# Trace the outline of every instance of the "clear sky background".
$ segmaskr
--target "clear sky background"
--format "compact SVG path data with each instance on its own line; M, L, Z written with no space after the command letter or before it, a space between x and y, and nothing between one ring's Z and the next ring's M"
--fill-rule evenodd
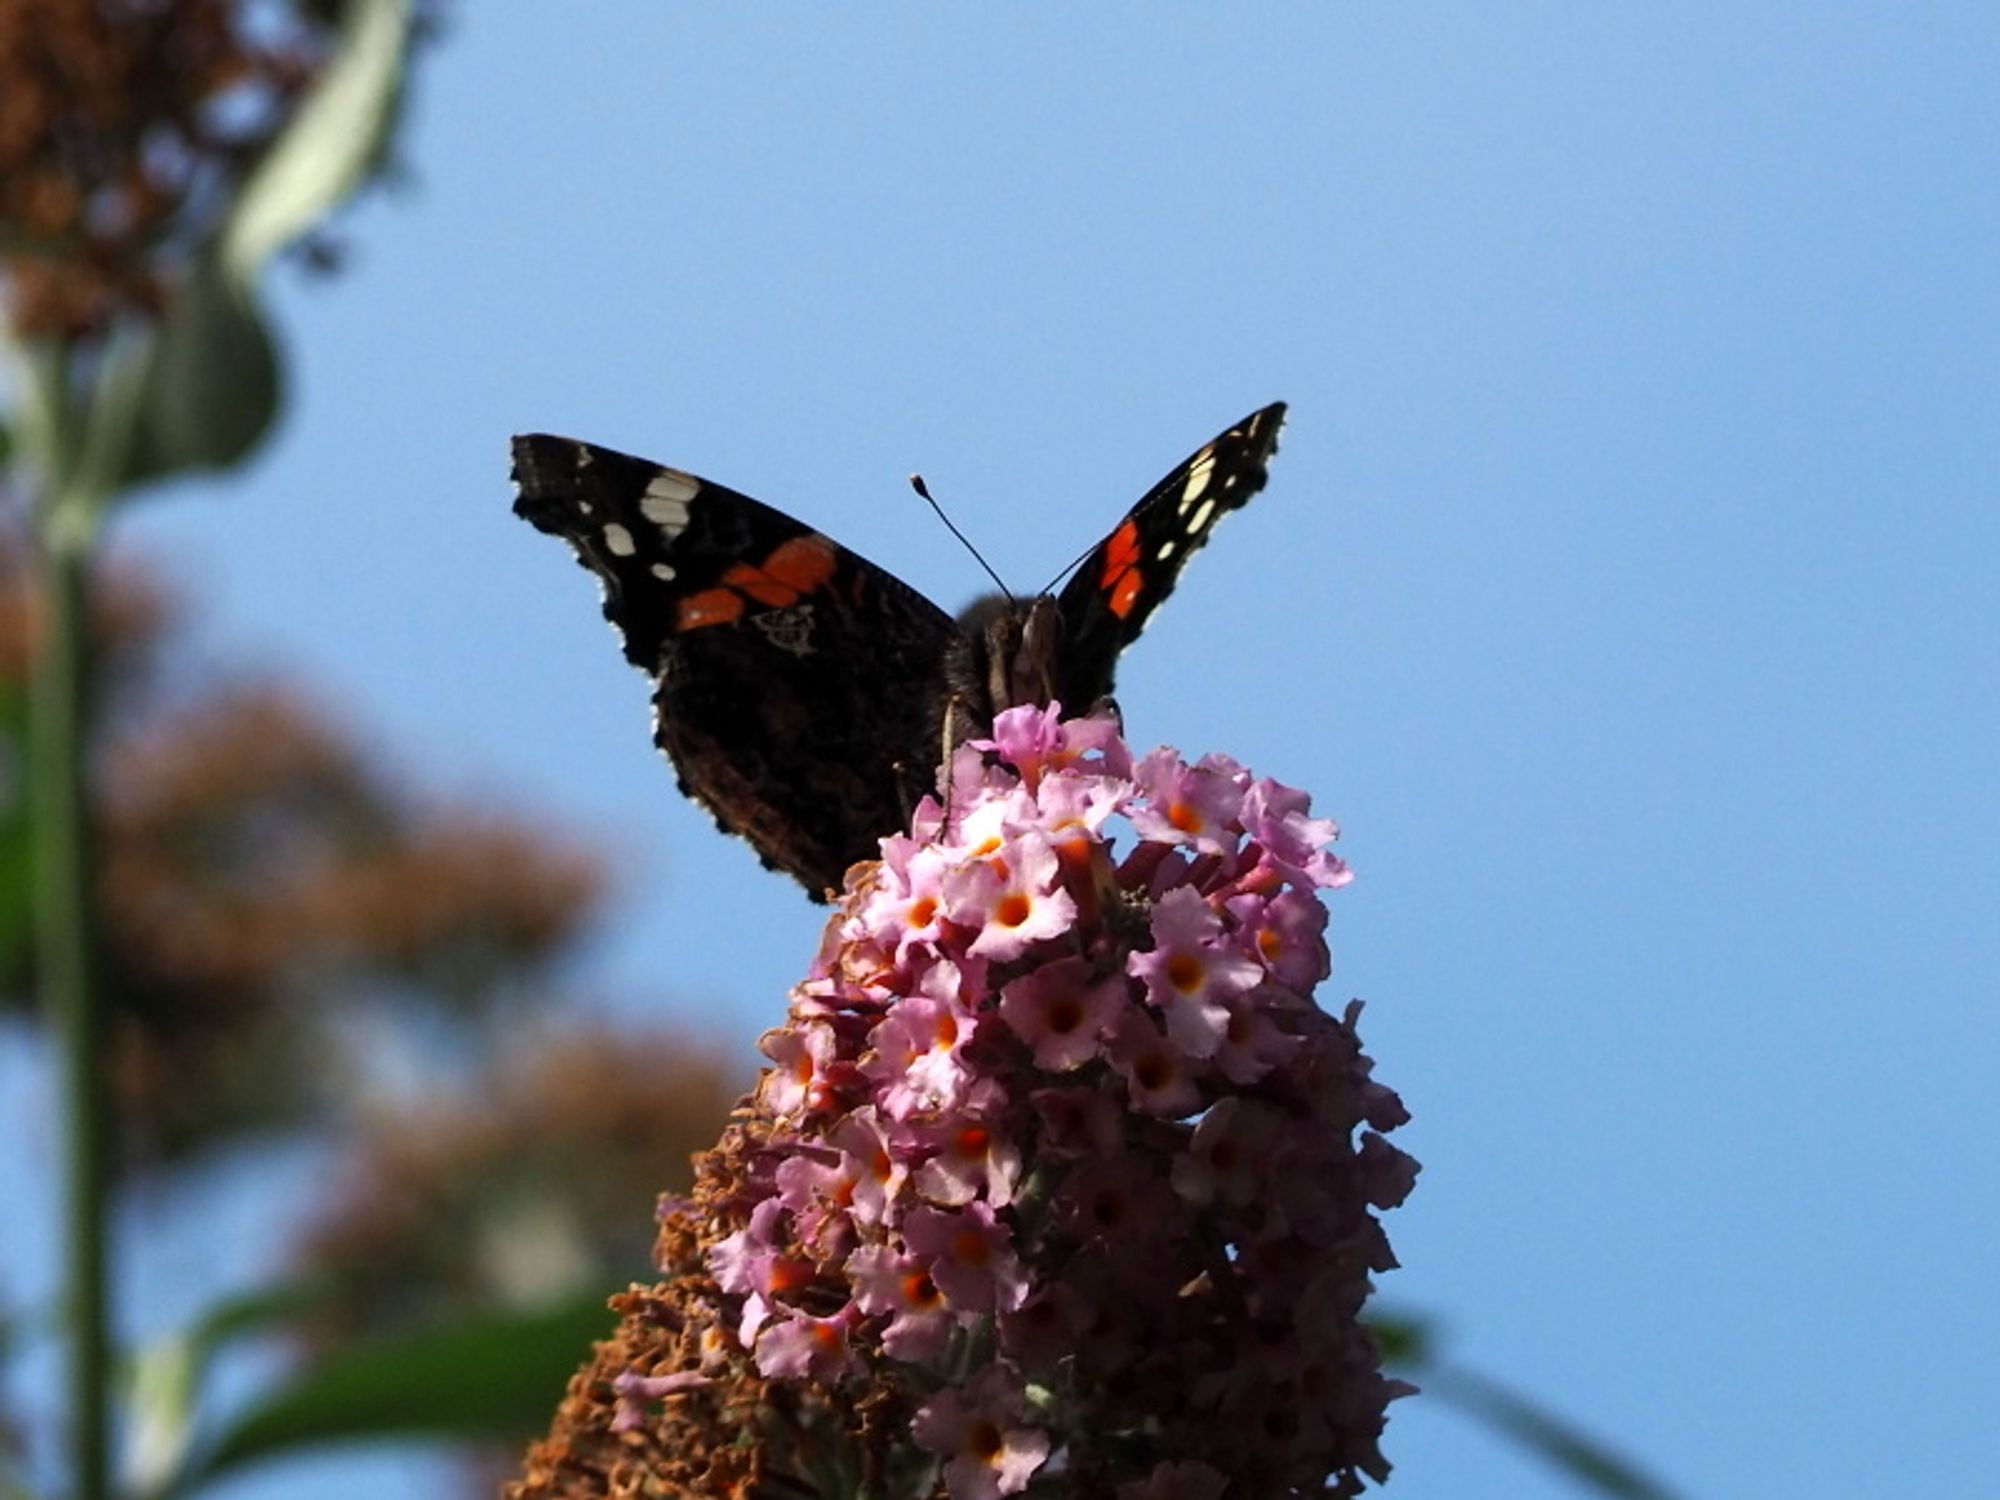
M658 1001L744 1058L810 957L820 916L680 798L649 740L646 683L621 661L584 573L508 512L507 435L564 431L692 469L797 513L955 608L980 589L976 569L903 487L918 468L1008 579L1034 588L1189 450L1264 401L1293 403L1269 490L1221 530L1120 672L1131 738L1234 754L1340 817L1359 882L1335 896L1333 1000L1365 996L1368 1045L1417 1117L1403 1139L1427 1171L1390 1231L1404 1262L1383 1298L1444 1319L1449 1351L1585 1422L1697 1497L1976 1496L2000 1473L1995 1141L2000 953L2000 10L1989 4L1559 4L728 8L597 0L559 8L468 6L424 70L405 147L415 180L348 218L353 264L329 285L283 280L295 399L277 442L237 483L179 488L133 512L118 537L187 581L217 654L301 668L433 785L560 817L620 851L625 897L583 982L616 1006ZM147 1215L135 1317L183 1312L217 1263L247 1269L310 1178ZM1568 1484L1421 1397L1397 1407L1386 1442L1403 1500L1568 1496ZM396 1457L276 1469L232 1486L233 1499L432 1492L433 1470ZM7 1254L34 1275L46 1252L8 1230Z

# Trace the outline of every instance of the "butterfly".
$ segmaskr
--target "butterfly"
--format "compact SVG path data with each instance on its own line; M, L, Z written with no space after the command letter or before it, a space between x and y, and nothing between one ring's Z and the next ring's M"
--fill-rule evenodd
M839 889L850 864L877 856L879 838L902 829L953 748L1011 705L1057 701L1079 713L1109 697L1119 654L1140 632L1222 516L1244 505L1264 484L1286 408L1278 402L1253 413L1203 446L1146 493L1053 595L981 600L956 619L899 579L785 513L694 475L573 439L532 434L513 438L514 511L540 530L564 538L603 585L603 612L622 638L625 656L654 681L655 739L677 769L681 789L711 811L722 830L744 836L767 865L796 877L816 901Z

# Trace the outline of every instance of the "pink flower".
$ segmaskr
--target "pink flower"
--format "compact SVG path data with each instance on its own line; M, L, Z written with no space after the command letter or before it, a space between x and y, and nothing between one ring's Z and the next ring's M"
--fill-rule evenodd
M1209 1058L1220 1048L1230 1019L1226 1001L1246 991L1263 977L1262 966L1225 940L1222 920L1195 889L1185 886L1170 891L1154 906L1152 928L1156 947L1151 953L1134 954L1127 965L1131 973L1146 983L1147 997L1165 1016L1169 1037L1192 1057Z
M1171 750L1161 749L1141 759L1134 776L1145 798L1132 812L1133 822L1144 838L1161 842L1186 844L1205 854L1233 855L1244 827L1239 818L1249 777L1234 761L1211 755L1190 768Z
M870 1245L858 1250L847 1260L846 1271L855 1288L855 1304L863 1313L890 1318L881 1335L884 1350L899 1360L925 1361L944 1355L956 1323L928 1269L916 1257L900 1254L885 1245Z
M951 1500L988 1500L1021 1492L1048 1457L1050 1445L1045 1431L1024 1423L1025 1404L991 1366L962 1391L949 1387L937 1393L918 1414L911 1433L922 1448L945 1457L945 1480Z
M771 1378L809 1379L824 1382L835 1381L852 1370L855 1356L849 1344L847 1319L843 1316L817 1317L794 1311L781 1320L768 1325L756 1340L756 1362L760 1373Z
M1185 1051L1171 1042L1145 1013L1129 1010L1115 1025L1108 1044L1108 1059L1124 1080L1132 1107L1146 1114L1173 1118L1187 1116L1200 1107L1197 1066Z
M1289 880L1304 887L1332 888L1350 883L1353 877L1344 862L1327 848L1338 836L1338 827L1333 821L1308 818L1310 799L1306 793L1262 778L1250 786L1241 812L1246 832L1265 851L1265 858Z
M985 1115L970 1109L928 1125L911 1126L911 1138L929 1154L916 1176L917 1190L929 1201L947 1206L958 1206L978 1198L998 1209L1012 1202L1021 1171L1021 1145L1005 1127L999 1115Z
M945 913L944 879L951 866L945 854L933 846L914 848L895 871L896 878L876 886L862 907L861 918L865 930L885 943L900 964L908 961L908 950L915 944L935 944L941 936Z
M1109 777L1126 778L1132 774L1132 759L1114 719L1090 716L1065 720L1060 717L1061 704L1052 702L1045 710L1021 705L995 716L992 739L971 742L974 749L993 752L1017 770L1026 785L1036 787L1048 771L1066 771L1090 763L1088 757L1096 756L1095 766Z
M1074 899L1056 883L1061 862L1046 836L1030 831L999 843L993 854L961 868L948 883L953 921L978 931L967 952L997 962L1008 962L1021 956L1032 944L1068 932L1078 913Z
M949 1106L972 1079L963 1054L977 1027L977 1018L961 999L958 968L942 959L926 972L921 982L925 993L902 998L870 1036L876 1055L862 1064L861 1073L878 1087L881 1107L893 1118L902 1119L923 1111Z
M641 1424L647 1403L713 1384L712 1377L697 1371L680 1371L660 1376L642 1376L630 1370L614 1378L613 1386L618 1398L617 1411L612 1424L613 1432L629 1430Z
M1322 936L1328 919L1324 905L1307 891L1293 888L1268 898L1255 893L1230 899L1226 908L1236 923L1243 946L1263 963L1271 977L1303 994L1328 976L1331 962Z
M1066 957L1047 963L1002 988L1000 1014L1014 1032L1033 1050L1036 1065L1051 1072L1067 1072L1096 1058L1102 1037L1129 1003L1129 982L1121 973L1097 978L1090 964L1080 957Z
M878 1111L870 1105L850 1113L830 1133L829 1142L841 1151L840 1168L832 1193L860 1224L884 1223L907 1177L908 1167L891 1153L887 1130Z
M760 1084L760 1098L765 1107L780 1116L790 1116L827 1106L833 1091L826 1069L837 1053L837 1042L829 1027L812 1025L767 1032L758 1045L775 1066L765 1073Z
M977 1312L1017 1309L1026 1298L1029 1286L1011 1242L1011 1234L987 1204L975 1202L958 1209L914 1208L905 1221L905 1234L911 1253L928 1261L931 1276L953 1309Z

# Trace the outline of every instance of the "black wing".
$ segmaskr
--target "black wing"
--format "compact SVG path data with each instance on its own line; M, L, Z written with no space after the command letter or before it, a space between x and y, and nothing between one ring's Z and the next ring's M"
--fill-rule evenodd
M1118 655L1143 629L1151 614L1173 589L1180 572L1223 515L1244 505L1265 484L1268 462L1275 452L1286 406L1276 402L1248 416L1196 452L1152 488L1083 563L1057 597L1064 638L1061 654L1059 695L1067 708L1080 713L1111 692Z
M655 739L677 767L681 788L711 810L722 829L748 838L766 864L796 876L816 900L839 888L850 863L877 855L877 839L904 826L914 801L933 787L939 744L937 678L959 630L948 615L898 579L778 510L692 475L567 438L533 435L514 438L515 511L539 529L566 539L604 586L604 613L621 635L626 656L655 682Z

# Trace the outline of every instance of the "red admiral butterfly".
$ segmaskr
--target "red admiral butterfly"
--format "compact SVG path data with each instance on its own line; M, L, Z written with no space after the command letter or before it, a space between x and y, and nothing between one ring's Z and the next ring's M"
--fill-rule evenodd
M1086 559L1059 593L1024 602L985 599L956 620L897 578L781 512L696 476L570 439L534 434L512 440L517 513L539 529L566 539L604 585L604 614L621 634L626 657L655 681L655 738L678 769L681 789L708 807L724 830L747 837L767 865L793 874L818 901L840 886L850 863L877 855L877 839L902 827L951 749L1012 704L1057 700L1081 712L1109 694L1118 653L1136 637L1222 515L1245 504L1264 483L1285 410L1281 402L1254 413L1207 444L1155 485Z

